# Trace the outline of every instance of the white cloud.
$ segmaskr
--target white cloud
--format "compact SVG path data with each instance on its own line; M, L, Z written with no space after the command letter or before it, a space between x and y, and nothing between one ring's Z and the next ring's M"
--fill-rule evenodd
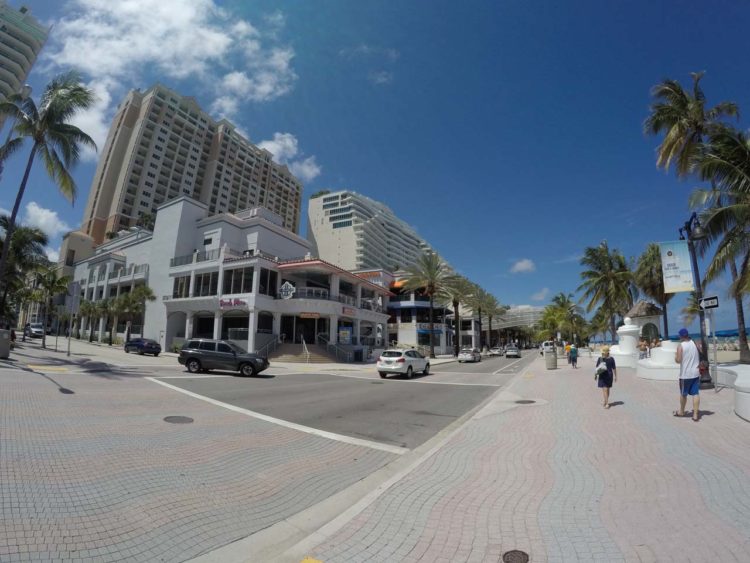
M539 291L533 294L532 293L531 299L534 301L542 301L546 299L549 294L550 290L549 288L545 287Z
M367 44L361 44L354 47L343 48L339 51L339 55L344 58L351 59L361 57L368 57L375 56L393 61L397 60L400 56L400 52L393 48L387 48L369 45Z
M55 211L41 207L36 202L32 201L26 205L24 217L22 223L26 225L38 228L44 232L49 238L53 238L71 230L71 227L61 219Z
M510 270L511 273L527 273L535 271L536 267L534 263L531 259L525 258L517 261L513 264Z
M393 73L385 70L381 70L379 71L371 71L368 76L369 81L375 84L387 84L393 81Z
M577 254L571 254L554 261L554 264L577 263L582 259L583 255L579 253Z
M322 168L316 161L315 155L302 160L291 163L290 169L293 174L305 182L309 182L321 174Z
M214 0L71 0L66 5L66 15L54 23L50 41L43 52L43 64L50 70L77 68L88 77L99 98L96 106L76 119L77 124L94 137L101 149L114 111L112 100L119 101L127 89L148 79L145 70L168 81L190 81L206 94L217 97L211 109L224 116L236 114L241 103L270 101L289 92L298 78L291 65L294 53L290 47L279 43L276 34L285 25L281 12L266 17L267 33L218 6Z
M48 259L53 262L58 262L59 258L59 250L57 250L47 247L45 250Z
M322 168L316 161L315 155L303 159L304 154L299 149L298 139L292 133L283 133L275 132L272 140L265 140L258 143L259 147L267 150L274 155L274 160L279 163L288 165L292 173L303 181L308 182L319 176L322 172Z

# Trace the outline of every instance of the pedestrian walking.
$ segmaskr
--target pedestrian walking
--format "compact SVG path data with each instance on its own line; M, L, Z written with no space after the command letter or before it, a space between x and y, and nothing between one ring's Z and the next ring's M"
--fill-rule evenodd
M686 416L685 409L688 395L692 396L693 408L692 417L693 421L699 421L700 417L699 409L700 401L699 391L700 385L700 353L697 345L689 336L688 330L682 327L679 331L680 342L675 355L675 362L680 364L679 384L680 392L680 407L678 411L673 411L673 415L677 417L682 417Z
M569 352L570 362L573 368L576 369L577 367L577 363L578 351L577 347L573 344L571 347Z
M595 379L598 379L598 387L602 390L603 402L603 406L606 410L610 408L609 398L610 396L610 390L617 378L616 366L614 358L610 357L609 352L609 346L605 346L601 348L602 356L597 359ZM598 369L602 363L607 369L600 370Z
M568 364L571 364L570 352L571 346L569 343L566 343L564 349Z

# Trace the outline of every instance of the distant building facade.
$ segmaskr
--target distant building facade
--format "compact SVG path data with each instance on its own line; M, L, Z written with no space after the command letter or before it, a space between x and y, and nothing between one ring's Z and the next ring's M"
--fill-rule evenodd
M46 41L50 29L41 25L31 14L28 8L24 6L17 10L7 4L5 0L0 0L0 99L6 99L13 95L22 91L27 77L39 53ZM4 122L5 117L0 117L0 129Z
M432 250L413 228L397 217L388 206L353 191L344 190L330 193L325 193L310 199L308 206L308 236L318 256L327 261L337 264L346 269L359 270L380 268L392 271L412 265L423 252Z
M136 225L142 216L155 214L159 205L181 196L187 196L205 204L209 214L230 213L258 206L264 207L281 216L285 229L298 232L301 211L302 185L286 166L273 162L271 153L256 146L236 131L235 125L226 120L215 121L199 107L194 98L180 95L158 83L145 92L130 91L117 110L104 147L100 147L100 158L90 190L81 230L100 245L110 234Z

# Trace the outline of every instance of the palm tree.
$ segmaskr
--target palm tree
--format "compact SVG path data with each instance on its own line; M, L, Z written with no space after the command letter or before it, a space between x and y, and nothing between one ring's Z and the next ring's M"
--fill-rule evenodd
M712 133L723 117L736 117L740 111L734 102L722 102L706 110L706 98L699 84L704 72L691 73L693 81L692 93L687 91L675 80L667 79L653 87L651 92L654 102L651 106L651 113L644 123L644 131L648 134L657 134L664 133L664 137L657 150L657 166L666 170L674 163L678 177L686 177L691 170L693 160L700 151L704 135Z
M426 252L419 257L414 265L407 269L407 274L404 289L408 291L420 290L429 297L429 310L430 350L430 358L434 358L434 297L447 285L450 274L449 268L443 260L434 252Z
M503 315L508 309L508 308L500 304L494 295L489 294L485 305L485 313L488 318L487 344L490 348L492 345L491 335L492 333L492 319Z
M154 301L156 298L152 289L145 285L137 285L131 292L123 294L117 299L122 299L122 304L121 315L125 318L126 322L125 342L130 340L132 321L135 317L142 315L145 311L146 301Z
M16 196L6 232L6 239L11 240L16 226L16 219L36 155L42 159L48 174L68 200L75 201L76 186L70 171L79 159L81 147L86 146L96 149L94 141L84 132L69 123L70 119L80 110L89 108L95 100L93 92L81 84L79 75L73 71L54 78L47 86L37 107L32 98L17 94L0 103L0 115L10 115L14 120L12 131L14 135L0 150L0 160L4 161L11 155L21 149L26 139L31 139L32 145L22 180ZM4 278L7 267L9 245L3 245L0 261L0 279ZM3 295L0 309L4 308L5 299Z
M613 341L616 337L615 315L622 315L633 306L633 295L632 286L633 276L623 255L617 250L610 250L606 241L602 241L599 246L586 248L580 264L589 268L581 273L582 282L578 289L584 291L583 300L588 300L587 309L588 313L598 307L603 308L610 322L610 329Z
M46 348L46 332L49 309L51 305L52 298L61 294L67 294L70 281L69 277L58 277L57 271L55 267L44 267L40 269L38 276L38 285L43 314L43 328L42 347Z
M6 274L0 281L2 288L2 304L3 308L0 312L4 320L12 317L15 311L15 306L19 304L20 293L27 285L29 275L39 267L48 263L44 249L48 242L48 237L43 231L34 227L19 226L13 232L8 257ZM9 224L9 218L3 214L0 218L0 228L7 233ZM9 295L14 302L9 308L7 301ZM3 246L6 239L1 239Z
M88 300L84 300L80 302L79 311L80 318L87 317L87 325L89 333L89 342L93 342L93 334L94 336L93 326L95 318L97 312L97 308L96 303Z
M655 301L662 307L663 314L664 334L666 339L669 335L667 305L674 295L670 293L665 293L663 279L660 248L658 244L650 242L643 254L639 257L635 274L635 279L636 283L643 293Z
M460 350L460 334L461 330L460 305L465 302L470 296L474 286L469 280L462 276L458 275L453 275L448 278L445 285L439 295L451 303L454 313L454 326L455 330L454 339L454 356L457 357Z
M482 346L481 342L482 334L482 314L484 310L485 312L488 301L488 293L478 285L474 283L474 289L471 294L470 294L466 304L471 309L472 313L478 317L479 347L481 350Z
M102 342L104 337L103 330L106 330L106 326L110 319L112 312L112 299L105 298L100 300L95 303L96 307L96 313L99 318L104 318L104 328L99 330L98 341Z
M685 323L686 324L691 324L695 318L700 313L701 309L695 292L690 292L686 305L681 310Z

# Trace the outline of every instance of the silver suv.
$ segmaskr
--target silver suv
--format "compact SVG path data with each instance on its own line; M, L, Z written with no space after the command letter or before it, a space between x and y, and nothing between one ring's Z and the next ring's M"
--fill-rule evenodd
M231 341L203 339L190 339L183 345L178 358L179 363L186 366L190 373L206 372L212 369L238 371L244 376L253 376L267 369L270 365L267 359L253 353L248 353Z

